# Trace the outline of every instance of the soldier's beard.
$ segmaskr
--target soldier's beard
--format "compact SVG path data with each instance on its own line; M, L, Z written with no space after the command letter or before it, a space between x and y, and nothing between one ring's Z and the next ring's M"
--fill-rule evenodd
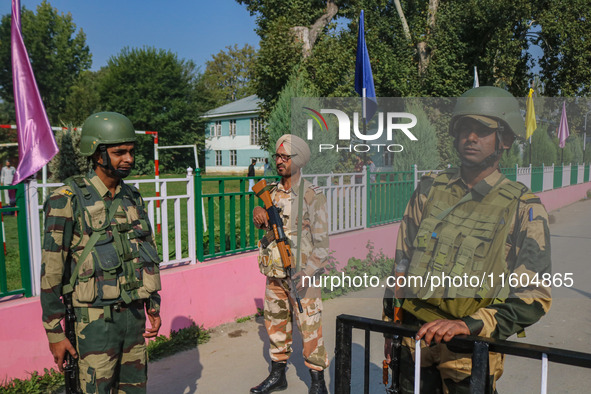
M125 178L130 175L131 172L133 168L133 164L132 166L129 170L113 169L112 171L115 176L122 179Z
M123 179L129 176L134 167L135 161L131 164L129 169L123 170L114 168L111 162L109 154L105 150L100 153L103 155L103 163L107 164L101 164L97 162L97 166L98 165L107 170L111 172L112 175L116 178Z

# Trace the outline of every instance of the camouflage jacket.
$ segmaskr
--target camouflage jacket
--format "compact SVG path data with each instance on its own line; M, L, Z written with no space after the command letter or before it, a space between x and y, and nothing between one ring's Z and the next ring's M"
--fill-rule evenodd
M508 271L532 277L536 274L551 273L550 237L547 212L538 197L527 191L519 199L515 213L511 215L512 221L505 246L505 259ZM461 318L468 326L471 334L501 339L505 339L537 321L549 310L551 303L550 288L541 286L534 289L519 287L510 288L509 296L503 300L479 309L470 315ZM396 245L395 265L404 259L412 260L413 244L419 228L426 205L429 204L428 197L435 175L429 175L422 178L407 206L399 230ZM459 202L470 190L461 178L459 169L450 169L445 172L448 177L447 186ZM503 182L509 182L500 172L496 171L473 187L473 193L484 196L492 190L494 186ZM383 302L383 320L392 321L394 310L394 302L391 289L387 289Z
M53 192L46 201L44 205L45 221L42 251L41 282L41 295L42 317L45 330L51 343L58 342L65 338L60 322L65 317L65 307L61 301L62 288L69 278L64 278L66 262L70 262L69 272L73 273L76 267L77 261L90 237L90 230L81 224L82 218L76 216L75 212L82 212L78 207L78 202L71 187L63 185ZM108 209L114 199L121 198L122 203L118 207L111 224L123 224L128 223L134 226L140 211L145 212L144 203L136 189L128 185L122 188L122 182L116 187L116 195L112 196L107 188L92 169L87 175L85 179L92 184L103 198ZM157 291L150 294L140 293L135 295L137 299L149 298L150 307L159 310L160 306L160 298ZM94 306L89 302L80 301L80 288L75 286L72 298L74 307L83 307ZM158 261L149 273L159 283ZM151 230L144 242L149 242L154 249L156 247ZM105 303L121 302L120 296ZM86 264L86 260L92 261L92 252L82 265ZM136 207L136 201L142 204L141 208ZM83 272L86 268L81 266L79 272ZM111 230L107 229L107 233L112 236Z
M305 274L310 276L322 271L327 263L329 243L328 232L328 218L326 197L320 189L314 186L308 181L304 179L302 210L302 222L301 245L297 238L298 203L299 203L298 195L300 188L300 182L286 190L280 182L272 185L270 193L275 206L280 209L280 215L283 221L285 234L294 244L293 252L295 260L299 248L301 252L300 259L300 268Z

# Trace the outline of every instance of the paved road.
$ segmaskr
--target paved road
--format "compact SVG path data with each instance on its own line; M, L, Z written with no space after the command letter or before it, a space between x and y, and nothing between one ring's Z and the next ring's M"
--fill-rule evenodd
M232 323L217 328L212 334L211 340L194 350L184 352L149 365L148 393L249 393L249 388L259 383L267 374L270 361L268 354L268 342L262 320L258 318L244 323ZM553 305L548 315L526 331L527 337L523 339L510 338L525 343L544 345L591 353L591 241L591 200L585 200L553 212L551 223L553 272L574 273L574 285L571 289L561 288L553 289ZM331 378L334 374L335 321L337 316L343 313L379 319L381 315L381 289L364 291L324 302L324 337L332 364L326 378L330 384L330 393L334 392L334 384ZM498 388L500 393L540 393L541 362L508 356L505 365L505 371ZM591 393L591 370L550 363L548 393ZM306 393L310 378L301 356L300 338L296 332L294 336L295 349L288 365L287 375L289 384L286 394ZM370 393L384 393L384 388L381 382L381 371L383 339L377 334L371 337ZM363 334L354 330L352 393L363 393Z

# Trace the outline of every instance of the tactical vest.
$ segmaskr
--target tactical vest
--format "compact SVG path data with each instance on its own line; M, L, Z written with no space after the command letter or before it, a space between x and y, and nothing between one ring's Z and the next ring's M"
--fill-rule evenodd
M403 307L417 317L424 321L431 321L440 318L459 318L470 315L477 310L494 302L496 298L507 298L509 287L501 288L499 275L508 273L506 259L506 243L520 197L527 191L527 187L519 183L507 180L503 175L494 187L484 197L473 191L460 200L451 193L447 185L451 178L458 170L452 168L435 177L423 211L423 217L413 243L413 253L406 277L423 277L423 283L410 281ZM475 286L454 285L452 281L454 277L479 278L471 283ZM444 286L431 288L432 276L451 278ZM492 287L489 279L491 274L494 281Z
M159 256L151 240L151 229L138 191L122 182L120 194L108 206L97 190L87 178L80 176L68 178L65 182L72 190L76 198L74 217L80 222L81 232L80 244L85 238L84 249L72 252L72 256L77 263L72 275L69 285L64 286L64 293L74 291L74 301L86 306L101 307L120 301L127 303L137 300L146 299L161 288L159 272Z

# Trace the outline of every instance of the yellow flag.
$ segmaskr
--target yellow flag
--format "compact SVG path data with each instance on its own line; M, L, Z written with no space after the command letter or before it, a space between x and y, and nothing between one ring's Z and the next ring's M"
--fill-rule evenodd
M535 113L533 101L533 94L534 90L530 88L528 96L526 103L526 117L525 121L526 129L526 139L529 139L537 128Z

